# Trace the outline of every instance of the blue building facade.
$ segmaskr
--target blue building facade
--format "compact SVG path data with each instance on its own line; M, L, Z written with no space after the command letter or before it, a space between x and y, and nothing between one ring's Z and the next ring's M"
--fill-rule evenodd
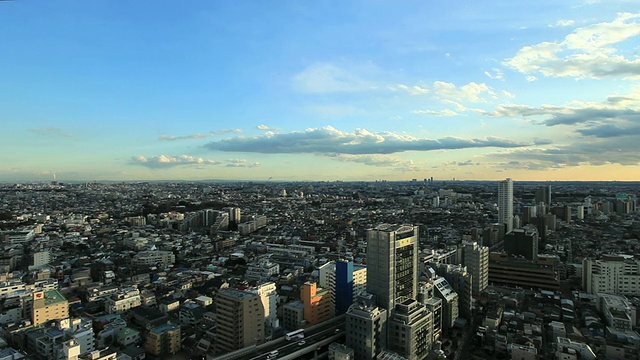
M354 266L353 262L347 261L339 260L336 261L335 280L335 314L340 315L345 314L353 302L353 290L354 286L353 281L353 276Z

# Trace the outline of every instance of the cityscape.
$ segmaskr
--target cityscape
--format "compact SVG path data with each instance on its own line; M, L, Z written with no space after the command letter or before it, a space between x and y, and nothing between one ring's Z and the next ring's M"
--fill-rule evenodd
M0 0L0 100L0 247L0 360L317 360L640 360L640 84L640 0L449 1L327 0L316 1Z
M637 359L640 354L640 337L636 309L640 304L640 260L635 259L639 245L638 182L520 182L509 178L499 181L447 181L426 179L392 182L185 182L37 183L0 185L0 233L4 254L0 257L1 359L507 359Z

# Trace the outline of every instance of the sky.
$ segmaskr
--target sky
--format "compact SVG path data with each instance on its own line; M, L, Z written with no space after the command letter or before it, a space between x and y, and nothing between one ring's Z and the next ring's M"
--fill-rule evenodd
M640 180L640 2L627 0L449 1L277 1L60 0L56 1L14 0L0 3L0 181L203 180L207 179L240 180L324 181L437 179L484 180Z

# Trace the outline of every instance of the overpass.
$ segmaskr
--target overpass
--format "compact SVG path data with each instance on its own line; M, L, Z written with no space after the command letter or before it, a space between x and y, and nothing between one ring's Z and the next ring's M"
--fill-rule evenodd
M316 352L319 349L344 337L345 321L345 315L341 315L332 319L305 329L305 337L302 339L295 339L288 342L284 337L273 340L260 345L255 345L218 356L208 356L207 360L270 360L275 359L292 360L305 355ZM275 353L277 350L277 355L269 357L269 353Z

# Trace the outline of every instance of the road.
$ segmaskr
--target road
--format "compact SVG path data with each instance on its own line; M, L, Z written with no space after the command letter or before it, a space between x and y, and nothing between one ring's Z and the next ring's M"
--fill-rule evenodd
M261 345L243 349L219 356L207 358L218 360L265 360L269 359L269 353L276 351L278 355L273 359L294 358L315 351L317 347L323 346L344 336L345 322L345 315L340 316L325 322L305 329L305 338L287 341L283 338L276 339ZM304 343L300 342L304 339Z

